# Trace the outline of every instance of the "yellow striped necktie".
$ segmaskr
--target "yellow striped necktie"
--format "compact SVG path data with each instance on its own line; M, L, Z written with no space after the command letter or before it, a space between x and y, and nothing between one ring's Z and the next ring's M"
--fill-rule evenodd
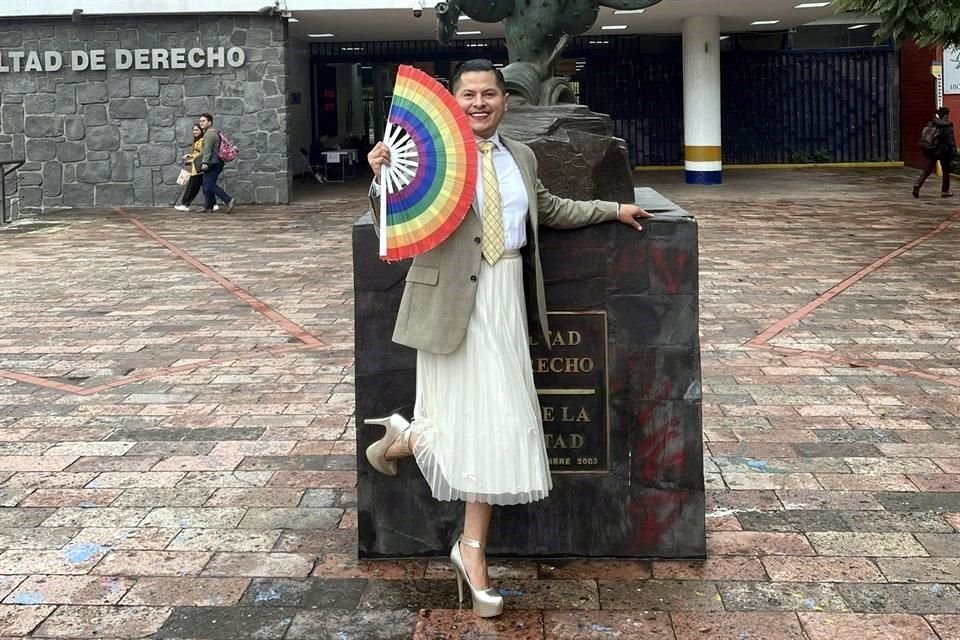
M483 188L482 237L482 251L484 257L490 265L494 265L502 256L505 250L504 227L502 217L502 202L497 175L493 160L493 141L482 141L477 144L483 156L482 166Z

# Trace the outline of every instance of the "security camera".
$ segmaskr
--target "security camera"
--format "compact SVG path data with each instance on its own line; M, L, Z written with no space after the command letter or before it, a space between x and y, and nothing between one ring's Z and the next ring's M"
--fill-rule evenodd
M415 18L421 18L423 14L423 5L422 0L415 0L413 3L413 14Z

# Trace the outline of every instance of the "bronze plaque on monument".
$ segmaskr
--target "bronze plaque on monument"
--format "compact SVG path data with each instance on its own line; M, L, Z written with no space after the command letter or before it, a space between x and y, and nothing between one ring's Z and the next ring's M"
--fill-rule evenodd
M549 312L550 334L550 348L536 340L531 340L531 354L535 383L540 403L549 463L553 473L607 473L609 460L609 441L607 359L607 320L605 312Z

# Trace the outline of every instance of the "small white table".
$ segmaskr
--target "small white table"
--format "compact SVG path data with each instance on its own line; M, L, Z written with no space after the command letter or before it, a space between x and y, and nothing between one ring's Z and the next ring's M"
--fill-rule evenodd
M344 182L346 178L354 178L357 174L357 164L359 161L359 154L357 149L342 149L338 150L324 151L325 162L328 169L331 164L336 164L340 166L340 180L330 180L328 170L326 173L327 180L335 182ZM348 168L352 170L348 176Z

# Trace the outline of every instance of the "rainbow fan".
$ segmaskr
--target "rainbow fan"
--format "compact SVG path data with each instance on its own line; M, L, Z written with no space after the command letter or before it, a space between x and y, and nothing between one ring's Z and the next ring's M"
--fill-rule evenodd
M400 66L383 142L390 150L391 163L383 167L381 175L380 257L388 261L407 259L433 249L451 235L466 216L475 197L478 168L476 143L465 114L450 93L438 82L424 72L409 66Z

